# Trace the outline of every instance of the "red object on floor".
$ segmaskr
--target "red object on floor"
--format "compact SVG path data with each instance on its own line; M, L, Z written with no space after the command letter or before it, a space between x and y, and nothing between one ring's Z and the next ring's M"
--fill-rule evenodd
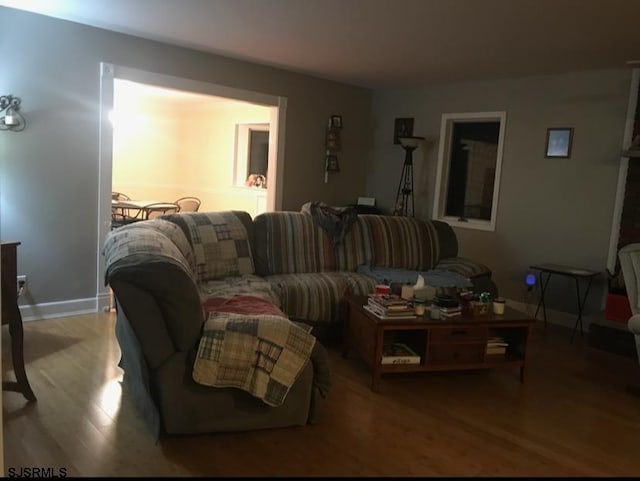
M605 319L607 320L626 323L632 315L628 297L624 295L616 294L608 294L606 298L605 307Z

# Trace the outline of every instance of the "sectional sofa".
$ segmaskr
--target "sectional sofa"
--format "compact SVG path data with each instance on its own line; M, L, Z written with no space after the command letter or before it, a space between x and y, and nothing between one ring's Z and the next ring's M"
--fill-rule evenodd
M375 285L385 279L394 280L416 279L417 273L448 272L467 279L474 289L497 295L497 288L491 279L491 271L486 265L458 256L458 246L456 234L448 224L438 221L423 221L410 217L375 215L360 215L340 242L336 242L332 235L319 226L310 215L297 212L273 212L259 215L253 221L254 255L256 274L267 280L277 294L283 310L291 318L313 325L315 334L323 339L340 335L345 293L361 295L373 292Z
M380 280L375 277L377 269L386 273L427 272L434 268L456 273L471 281L478 290L495 291L490 270L484 265L459 257L455 233L447 224L404 217L360 215L342 238L338 239L321 227L311 215L298 212L276 212L262 214L253 219L244 211L172 214L111 230L105 242L106 281L113 290L117 307L116 334L122 353L120 365L125 373L125 383L137 408L154 433L190 433L240 430L299 425L314 422L331 383L326 351L320 342L316 342L307 363L279 407L269 406L244 391L233 388L212 388L194 382L192 373L209 308L221 300L250 296L281 310L291 321L313 326L313 334L321 340L340 331L346 294L368 294Z

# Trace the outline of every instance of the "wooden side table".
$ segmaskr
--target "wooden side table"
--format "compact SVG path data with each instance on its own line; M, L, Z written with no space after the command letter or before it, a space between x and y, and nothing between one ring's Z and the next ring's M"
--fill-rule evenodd
M2 389L22 393L28 401L37 401L29 383L25 371L23 349L23 330L22 319L18 305L16 278L17 278L17 247L21 242L2 242L0 255L1 259L1 267L2 325L8 324L11 341L11 348L13 367L17 381L2 381Z

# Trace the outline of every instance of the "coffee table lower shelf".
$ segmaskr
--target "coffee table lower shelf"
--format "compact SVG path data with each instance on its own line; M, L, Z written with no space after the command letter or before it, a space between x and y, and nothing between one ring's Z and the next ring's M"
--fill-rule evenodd
M362 307L367 301L366 296L347 296L348 311L345 322L344 345L344 355L348 356L351 351L356 352L365 362L372 371L371 389L378 392L381 374L501 368L520 368L520 381L524 382L527 347L530 325L535 321L523 313L507 308L504 315L462 316L446 320L433 320L426 317L419 317L415 319L387 321L381 320ZM410 346L420 357L420 364L382 364L383 344L392 341L400 341ZM485 354L487 343L491 337L500 337L508 343L505 355Z

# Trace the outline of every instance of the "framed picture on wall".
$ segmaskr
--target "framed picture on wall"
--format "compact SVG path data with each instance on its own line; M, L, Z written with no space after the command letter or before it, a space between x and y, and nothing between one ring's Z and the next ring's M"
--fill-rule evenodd
M545 158L570 158L571 154L573 132L573 128L567 128L551 128L547 129L546 145Z
M331 172L339 172L340 170L338 161L338 157L335 155L331 154L326 156L326 171Z
M341 129L342 127L342 117L339 115L332 115L330 118L330 127L332 128Z

